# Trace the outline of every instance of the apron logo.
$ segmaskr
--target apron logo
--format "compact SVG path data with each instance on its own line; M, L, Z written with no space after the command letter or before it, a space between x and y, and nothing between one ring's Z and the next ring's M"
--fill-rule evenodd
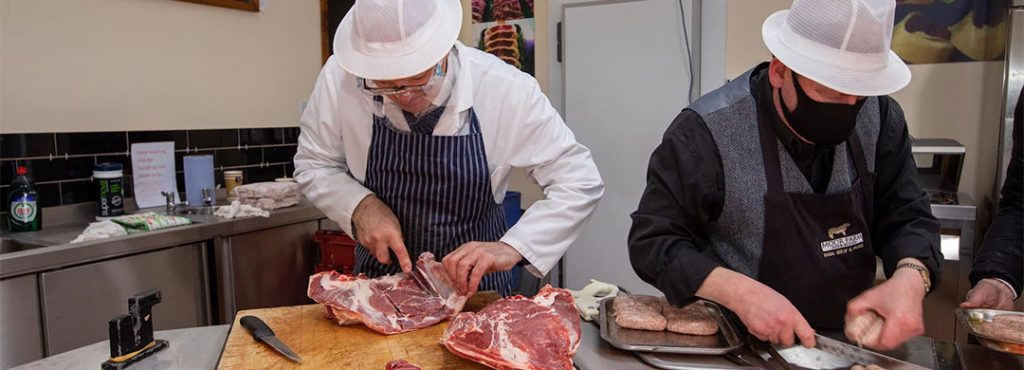
M846 236L846 232L851 225L848 223L842 223L844 224L828 229L828 239L835 239L835 236L838 235Z
M820 244L824 257L831 257L842 254L862 248L864 245L863 233L858 233L847 236L847 232L851 224L849 223L845 223L828 229L827 232L829 240L824 241ZM835 238L838 236L843 236L840 238Z

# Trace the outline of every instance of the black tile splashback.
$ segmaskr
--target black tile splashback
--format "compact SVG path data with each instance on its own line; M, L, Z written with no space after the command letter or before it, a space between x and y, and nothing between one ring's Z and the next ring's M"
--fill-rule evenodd
M226 149L216 150L215 157L215 165L218 169L221 167L228 167L241 166L254 163L263 163L261 148L253 148L251 149Z
M10 159L18 157L28 157L47 156L57 153L55 149L55 135L52 133L42 133L38 134L0 134L0 158L6 159Z
M269 147L263 148L264 161L268 163L292 163L292 162L297 150L297 146L293 145L287 145L289 146Z
M93 201L97 198L95 184L91 179L93 164L105 162L118 162L123 164L125 197L133 197L130 156L126 155L133 143L173 141L175 145L176 174L179 191L184 192L182 157L186 155L214 155L216 184L223 186L223 170L243 170L246 183L270 181L283 176L291 177L294 168L292 164L299 132L297 127L198 130L130 131L76 133L64 133L0 134L0 200L5 203L9 187L14 178L17 165L26 166L36 185L41 207L47 207ZM2 206L0 214L5 214L7 206Z
M58 133L56 139L58 155L69 154L90 154L113 153L124 152L128 151L127 132L92 132L88 133Z
M190 148L215 148L238 147L239 129L217 129L215 130L188 130L188 140Z
M252 129L240 129L239 131L240 145L261 145L280 144L284 143L284 128L254 128Z
M188 148L188 139L187 132L183 130L179 130L177 131L137 131L129 132L128 135L129 143L133 144L136 143L159 142L173 141L175 150L182 150Z

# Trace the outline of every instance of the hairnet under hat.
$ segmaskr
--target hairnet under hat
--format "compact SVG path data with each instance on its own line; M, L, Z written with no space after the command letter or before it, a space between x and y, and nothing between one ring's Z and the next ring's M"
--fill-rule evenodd
M909 83L911 76L909 68L890 48L894 20L895 2L891 0L795 0L789 10L778 11L767 18L762 27L762 37L770 52L790 69L836 91L857 96L875 96L891 94L903 88Z
M462 25L462 5L460 0L357 0L352 8L339 24L333 43L335 58L342 68L356 76L374 80L390 80L404 78L421 73L440 61L456 42Z

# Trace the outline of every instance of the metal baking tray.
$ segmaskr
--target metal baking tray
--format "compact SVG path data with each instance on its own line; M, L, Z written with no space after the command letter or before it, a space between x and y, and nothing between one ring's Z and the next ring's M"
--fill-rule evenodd
M1003 315L1020 316L1024 316L1023 312L1008 311L988 309L958 309L956 311L956 315L961 325L967 329L969 333L977 337L979 342L986 347L997 351L1020 355L1024 355L1024 343L1015 342L996 338L979 332L978 327L984 320Z
M617 325L614 319L612 299L603 299L601 304L598 322L601 328L601 337L611 345L620 349L641 352L653 352L686 354L719 355L727 353L743 345L743 341L735 328L725 316L717 305L708 301L699 301L713 312L719 326L719 332L713 336L688 335L675 333L667 331L650 331L622 328Z

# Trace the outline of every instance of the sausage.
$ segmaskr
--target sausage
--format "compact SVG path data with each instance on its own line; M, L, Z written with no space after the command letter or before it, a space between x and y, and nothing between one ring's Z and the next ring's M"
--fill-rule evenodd
M885 322L883 318L873 311L870 310L848 319L845 326L845 335L851 340L861 345L866 345L870 347L876 346L881 338L882 331Z

